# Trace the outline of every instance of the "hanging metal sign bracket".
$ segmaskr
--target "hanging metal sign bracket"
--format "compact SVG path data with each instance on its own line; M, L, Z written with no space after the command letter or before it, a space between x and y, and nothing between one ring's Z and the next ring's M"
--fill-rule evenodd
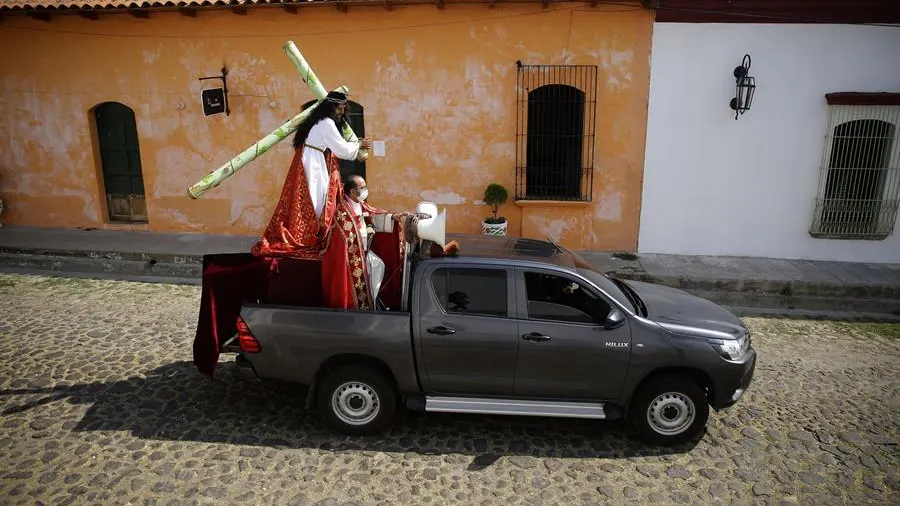
M224 112L227 117L230 113L230 109L228 103L227 78L227 68L223 66L220 74L222 75L198 78L201 82L206 80L215 79L220 79L222 82L222 88L212 88L201 90L201 98L204 115L208 116Z

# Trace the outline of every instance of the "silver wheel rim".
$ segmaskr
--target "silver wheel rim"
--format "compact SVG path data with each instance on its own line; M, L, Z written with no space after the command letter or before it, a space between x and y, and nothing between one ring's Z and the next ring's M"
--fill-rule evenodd
M651 402L647 411L647 419L650 426L657 433L668 436L677 435L688 429L695 420L696 414L694 403L685 395L675 392L668 392L660 395Z
M346 382L334 390L332 397L332 409L337 418L348 425L359 426L372 422L378 415L380 411L380 401L374 389L365 383L357 382Z

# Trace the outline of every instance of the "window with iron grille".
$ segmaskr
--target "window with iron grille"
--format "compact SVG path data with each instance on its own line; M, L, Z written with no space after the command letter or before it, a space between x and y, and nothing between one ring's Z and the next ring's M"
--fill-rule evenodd
M523 65L517 61L517 117L516 200L542 200L591 201L592 191L595 115L596 113L597 67L577 65Z
M895 225L900 199L900 106L858 105L829 105L828 127L820 174L814 215L810 233L813 237L840 239L883 239L890 235Z

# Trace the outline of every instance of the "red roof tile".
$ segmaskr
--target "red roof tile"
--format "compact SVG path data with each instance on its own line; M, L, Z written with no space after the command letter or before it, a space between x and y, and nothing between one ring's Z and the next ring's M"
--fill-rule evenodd
M301 3L296 0L0 0L0 10L56 10L101 9L132 9L194 7L229 6L235 7L274 4L292 4ZM324 0L306 0L310 1L326 1Z

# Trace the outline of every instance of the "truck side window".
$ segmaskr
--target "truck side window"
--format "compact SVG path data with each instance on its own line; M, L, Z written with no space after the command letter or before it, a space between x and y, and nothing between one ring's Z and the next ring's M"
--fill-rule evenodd
M507 308L507 274L506 270L471 268L441 268L434 272L431 279L433 288L444 311L450 314L461 314L506 317L508 313Z
M525 277L528 306L528 318L535 320L544 320L588 324L597 324L603 322L611 309L608 303L592 293L585 290L577 283L569 279L555 275L532 272L525 272Z

